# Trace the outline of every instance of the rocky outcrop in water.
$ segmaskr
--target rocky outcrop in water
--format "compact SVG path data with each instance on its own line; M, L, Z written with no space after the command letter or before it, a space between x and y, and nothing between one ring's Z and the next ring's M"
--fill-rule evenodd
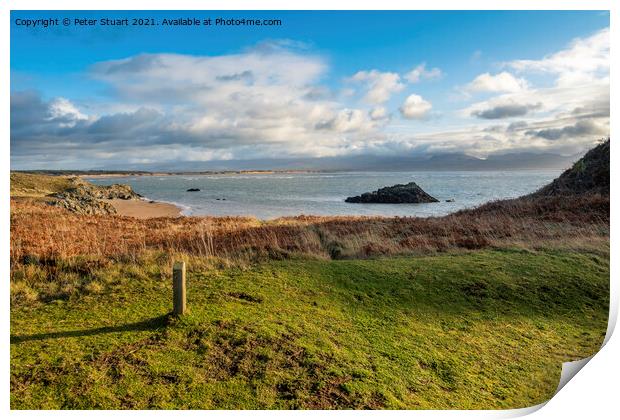
M411 182L407 184L398 184L393 186L381 188L376 191L362 194L363 195L352 197L348 197L345 201L349 203L374 203L393 204L416 203L430 203L440 201L424 192L415 182Z

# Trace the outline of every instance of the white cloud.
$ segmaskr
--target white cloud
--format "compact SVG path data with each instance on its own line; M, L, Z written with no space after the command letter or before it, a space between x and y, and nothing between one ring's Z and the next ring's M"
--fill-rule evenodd
M369 115L371 119L376 121L380 120L384 120L389 118L389 114L386 108L381 106L373 108L369 111Z
M173 107L170 128L187 142L211 148L223 148L262 144L279 144L293 152L312 140L320 147L320 143L336 143L347 140L332 135L343 131L370 130L373 126L359 122L360 118L368 120L362 112L354 112L346 119L340 104L330 99L330 94L316 84L327 68L321 57L297 54L279 49L274 52L271 48L268 53L252 51L242 54L212 57L161 54L140 56L98 64L93 70L95 76L111 84L122 98L142 104L166 104ZM315 133L318 126L322 126L321 133Z
M216 56L197 56L174 54L144 54L120 60L107 61L93 65L92 74L95 78L111 84L119 95L128 100L153 101L159 104L181 102L188 100L199 102L204 99L208 101L216 94L233 94L240 91L254 90L258 93L263 92L265 88L286 90L290 88L297 92L316 82L325 73L327 66L320 57L308 56L282 51L265 53L250 51L243 54Z
M48 120L51 121L55 120L59 122L59 127L73 127L79 120L87 120L88 116L80 112L74 104L66 98L59 97L50 102L48 110L49 115Z
M380 146L398 151L402 154L412 150L421 150L429 154L438 153L466 153L474 156L483 157L496 153L523 152L538 152L542 151L567 155L582 153L602 138L609 134L609 120L605 117L593 119L576 117L558 118L553 116L549 118L529 122L505 123L492 125L482 124L472 124L460 128L448 129L440 129L412 134L407 132L394 134Z
M592 140L609 134L609 30L605 28L589 37L574 40L565 48L559 51L545 56L541 59L517 60L503 64L523 74L544 73L555 77L541 86L531 85L524 86L513 76L505 77L503 83L497 83L495 91L502 94L471 104L459 113L464 119L473 117L484 120L495 120L518 117L524 120L519 124L525 124L528 129L516 130L514 125L510 133L510 141L502 146L496 144L492 147L524 147L544 149L564 150L575 149L577 144L590 144ZM488 77L483 78L479 76L470 86L477 81L479 86L494 86ZM518 146L511 144L515 141L521 142ZM499 90L498 85L507 87Z
M333 130L337 132L347 132L370 129L372 126L363 111L358 109L344 109L336 113L338 114L328 121L319 122L316 126L316 128Z
M518 92L527 90L528 84L526 80L522 78L518 78L505 71L494 75L487 73L480 74L464 88L468 92L492 92L496 93L505 92Z
M528 112L533 111L541 115L570 113L579 108L582 113L592 112L609 114L609 80L605 78L588 84L581 84L574 86L531 87L528 91L497 95L486 100L473 103L465 108L459 113L462 118L477 116L482 112L496 108L511 105L519 106L527 108Z
M399 74L391 72L382 72L375 70L369 71L360 71L353 75L350 80L354 82L364 83L366 86L366 93L363 100L371 104L381 104L387 102L390 98L392 94L402 91L405 86L401 81Z
M105 109L120 110L97 116L88 117L69 101L61 98L46 102L36 95L15 93L12 97L11 139L14 155L26 155L36 147L47 149L49 145L67 141L65 152L86 153L92 158L129 160L142 158L144 146L148 146L153 155L165 160L178 159L177 154L165 153L175 147L192 150L193 156L222 156L240 159L264 156L269 154L323 156L335 154L354 145L362 144L369 139L382 137L377 131L386 123L385 119L372 120L368 110L351 108L337 101L338 96L319 83L327 68L321 57L295 53L281 49L251 50L241 54L210 57L169 54L148 54L99 63L91 69L91 76L108 84L116 95L117 105L107 105ZM112 154L94 154L95 150Z
M425 79L428 80L440 78L442 75L442 71L438 68L426 69L426 63L421 63L409 72L403 76L410 83L417 83L420 81Z
M432 107L431 103L427 101L420 96L415 94L410 94L406 99L402 106L400 107L400 111L403 117L407 119L423 119L427 117Z
M588 83L608 75L610 67L610 51L609 28L605 28L586 38L576 38L565 49L546 56L539 60L515 60L504 64L520 72L539 72L557 75L556 85L561 86L571 86L577 84Z

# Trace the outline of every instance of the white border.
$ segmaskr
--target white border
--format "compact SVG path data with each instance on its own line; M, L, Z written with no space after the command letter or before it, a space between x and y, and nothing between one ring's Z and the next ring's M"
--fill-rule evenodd
M10 168L9 138L10 82L10 25L9 10L301 10L564 10L611 10L610 18L613 23L618 2L609 0L503 0L499 1L479 0L436 0L432 1L360 0L348 3L331 0L227 0L212 1L204 0L72 0L0 0L0 53L4 57L0 62L0 131L2 138L0 158L2 167ZM180 415L201 419L206 415L223 419L232 419L241 416L267 418L290 416L317 418L321 417L358 418L370 417L411 418L499 418L520 416L532 412L531 418L546 419L595 418L610 418L619 412L617 389L620 372L620 343L618 338L611 335L618 314L618 284L620 273L617 267L617 247L612 240L611 253L611 307L607 343L573 380L569 381L564 388L541 409L537 407L521 410L493 411L401 411L379 412L364 411L296 412L229 412L225 411L209 412L189 411L180 413L170 412L91 412L87 414L75 411L51 412L11 411L10 416L25 418L46 416L68 418L80 418L85 415L103 418L113 416L144 418L148 416L165 417ZM0 185L1 209L5 221L1 227L2 276L4 283L0 293L5 306L0 322L5 340L0 350L5 364L0 381L2 410L9 411L9 275L9 170L4 169ZM612 68L618 68L615 47L618 43L618 30L611 24ZM612 164L612 196L618 196L618 172ZM611 109L618 109L618 97L612 79L611 90ZM617 224L611 223L611 238L617 237ZM618 161L617 149L612 146L612 162ZM615 131L618 123L611 117L611 131ZM615 215L617 207L612 200L611 212Z

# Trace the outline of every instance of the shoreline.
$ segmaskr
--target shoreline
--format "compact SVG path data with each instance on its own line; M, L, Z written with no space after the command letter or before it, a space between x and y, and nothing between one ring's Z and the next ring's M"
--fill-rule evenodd
M112 199L102 200L112 205L116 210L118 216L135 217L133 218L145 219L163 217L183 217L182 208L174 204L149 200L134 200Z

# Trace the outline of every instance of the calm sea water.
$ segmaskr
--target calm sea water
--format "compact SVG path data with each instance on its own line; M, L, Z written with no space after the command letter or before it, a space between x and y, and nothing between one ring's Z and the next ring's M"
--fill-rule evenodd
M296 215L371 215L394 216L436 216L479 205L492 200L515 197L532 192L549 182L560 174L559 170L537 171L445 172L358 172L334 173L260 174L145 176L89 179L93 183L104 185L115 183L129 184L139 193L152 200L174 203L183 208L183 213L187 215L247 215L265 219ZM383 187L415 181L423 190L442 201L438 203L418 204L356 204L343 202L346 197L356 195ZM187 192L187 188L200 188L200 192ZM455 202L445 202L451 198Z

